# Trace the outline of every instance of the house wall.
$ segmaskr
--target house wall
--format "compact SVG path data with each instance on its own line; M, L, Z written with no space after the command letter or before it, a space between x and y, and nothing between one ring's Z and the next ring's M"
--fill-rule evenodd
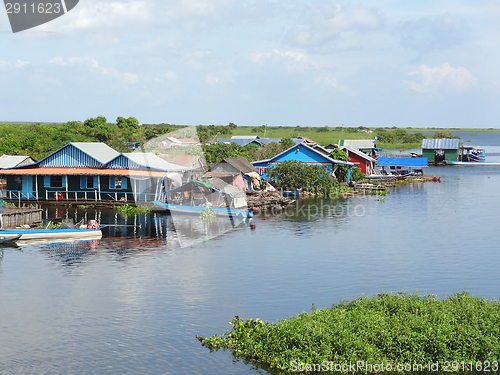
M457 161L458 159L458 149L445 149L445 160L448 161ZM423 149L422 152L422 157L426 157L428 158L428 162L434 163L435 161L435 150L433 149Z
M366 159L363 158L358 155L353 153L349 153L349 161L355 163L359 163L358 169L364 174L367 174L371 172L368 170L367 163Z

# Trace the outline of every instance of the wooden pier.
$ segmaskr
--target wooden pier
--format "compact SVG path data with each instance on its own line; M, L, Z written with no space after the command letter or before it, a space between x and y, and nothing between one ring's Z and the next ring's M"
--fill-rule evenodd
M23 225L38 225L42 223L42 214L43 210L38 206L33 207L22 207L18 208L14 207L5 207L3 212L0 215L0 228L4 229L9 228L14 228Z

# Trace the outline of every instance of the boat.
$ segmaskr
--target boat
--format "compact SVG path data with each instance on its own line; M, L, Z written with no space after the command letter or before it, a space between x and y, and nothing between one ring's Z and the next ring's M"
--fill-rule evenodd
M218 216L230 217L243 218L249 218L253 216L253 213L247 209L223 208L219 207L201 206L197 206L177 205L164 203L157 201L153 201L152 203L172 213L188 214L192 214L199 215L209 207L211 211L215 213Z
M486 159L485 154L485 150L481 148L477 147L463 147L461 148L462 152L460 156L459 161L464 162L484 162Z
M212 178L204 180L193 180L166 192L166 199L156 200L151 203L172 213L193 214L199 215L206 210L209 209L218 216L247 218L253 216L253 212L248 210L245 192L237 187L228 184L221 179L217 178Z
M464 166L500 166L500 162L484 162L478 161L474 162L468 161L447 161L446 163L447 165Z
M414 175L413 173L410 173L406 174L375 174L367 175L366 178L370 180L383 181L404 180L405 180Z
M21 237L21 234L17 234L19 235L0 235L0 244L7 244L13 242L14 242L17 240Z
M0 238L11 238L18 236L15 240L49 239L73 239L86 238L97 239L102 237L102 233L100 229L13 229L9 230L2 230L0 233Z
M282 194L284 196L297 196L301 193L302 189L301 187L301 189L291 190L283 191Z

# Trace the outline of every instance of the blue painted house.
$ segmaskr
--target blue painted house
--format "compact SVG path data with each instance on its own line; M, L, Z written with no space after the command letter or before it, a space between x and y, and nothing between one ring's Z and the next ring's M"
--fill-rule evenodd
M170 172L182 173L190 168L175 165L167 162L153 154L121 154L104 143L86 142L74 142L66 145L39 161L31 164L3 170L0 173L6 181L6 188L3 192L3 198L15 200L63 200L76 202L81 201L149 201L156 192L156 184ZM132 182L139 181L156 181L148 185L155 187L139 190L146 185Z
M351 169L355 164L350 162L342 161L333 159L322 152L304 143L301 143L296 145L268 160L257 161L252 163L259 171L263 178L267 178L266 170L271 166L288 161L299 161L306 164L319 165L325 165L330 167L333 173L334 173L338 165L345 165L349 167L348 178L348 182L350 182L350 173Z

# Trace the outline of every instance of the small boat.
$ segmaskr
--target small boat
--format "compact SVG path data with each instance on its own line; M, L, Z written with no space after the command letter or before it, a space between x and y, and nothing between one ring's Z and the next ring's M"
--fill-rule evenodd
M103 237L100 229L14 229L10 230L4 230L0 231L0 237L9 238L19 236L15 239L23 240L40 239L62 239L69 238L73 239L82 238L90 238L95 239Z
M398 175L396 174L375 174L367 175L366 178L370 180L384 181L405 180L414 175L410 173L407 174Z
M163 208L172 213L190 214L194 214L199 215L208 208L205 206L198 206L176 205L164 203L157 201L151 202L156 205ZM210 207L211 211L215 213L218 216L232 217L243 218L248 218L253 216L253 212L246 209L224 208L216 207Z
M485 150L481 148L477 147L462 147L462 155L461 153L460 161L465 162L484 162L486 159L485 154Z
M0 244L7 244L13 242L14 242L20 238L21 236L21 234L15 235L4 235L0 234Z
M475 162L467 161L447 161L446 163L447 165L464 166L500 166L500 162L483 162L479 161Z
M282 194L284 196L297 196L301 193L302 189L301 187L301 189L291 190L283 191Z

